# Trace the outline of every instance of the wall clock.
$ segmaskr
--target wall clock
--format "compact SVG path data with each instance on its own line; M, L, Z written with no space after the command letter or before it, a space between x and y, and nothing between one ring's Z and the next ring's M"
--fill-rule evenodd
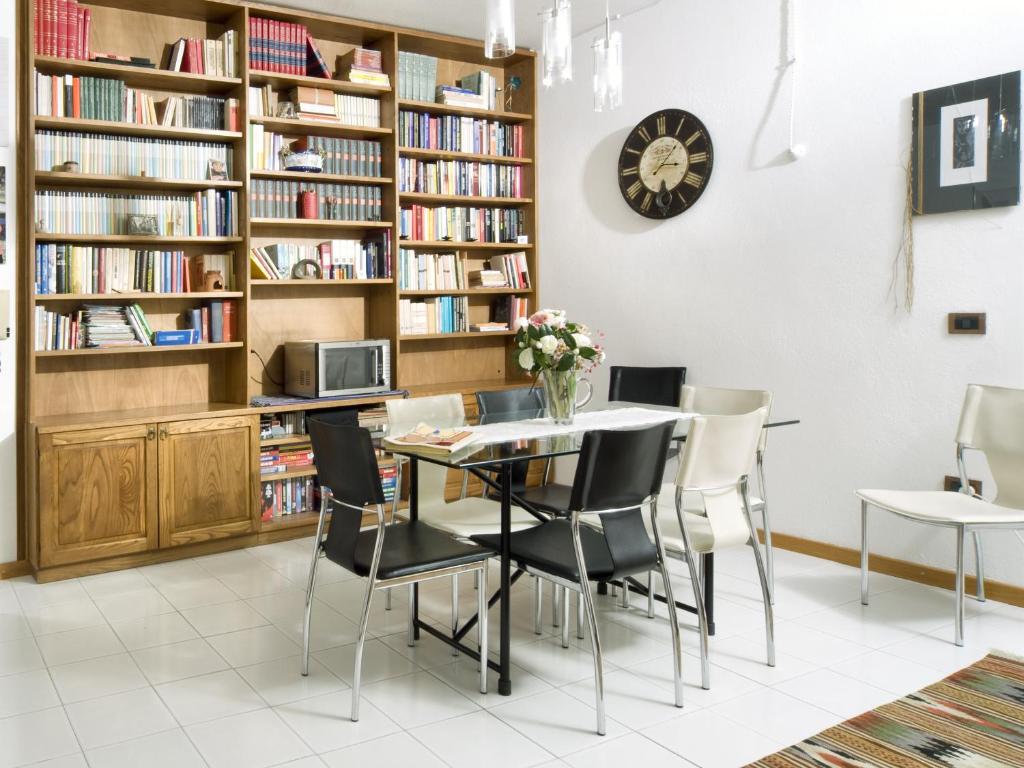
M618 175L620 190L626 202L634 211L648 218L663 219L675 216L690 208L699 198L708 184L713 167L713 149L710 135L703 123L691 113L678 109L665 109L653 113L637 124L627 137L619 156Z

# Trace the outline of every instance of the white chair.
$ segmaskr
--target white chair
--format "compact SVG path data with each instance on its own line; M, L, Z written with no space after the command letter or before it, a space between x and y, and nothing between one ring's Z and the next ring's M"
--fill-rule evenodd
M760 408L767 408L769 416L773 398L770 391L695 386L687 385L682 387L681 411L706 415L736 415L748 413ZM751 510L761 513L768 587L774 605L774 563L763 461L766 448L768 430L763 429L758 442L756 454L757 486L758 494L750 498Z
M708 690L710 683L707 622L704 605L702 580L698 571L698 559L702 555L749 543L752 548L763 595L767 643L767 665L775 666L773 615L765 568L752 520L748 486L748 478L767 415L767 408L760 408L741 415L697 416L693 418L681 458L675 482L662 486L658 506L676 509L676 516L666 515L660 519L661 534L667 556L687 560L699 623L702 687Z
M472 536L500 533L500 503L484 497L465 497L465 480L463 484L463 498L449 503L444 500L449 468L421 460L418 464L418 519L467 542ZM399 435L409 431L422 422L440 428L460 427L466 424L463 399L458 393L435 396L386 400L390 434ZM539 524L538 520L520 507L513 506L511 513L511 531L515 532ZM452 625L457 631L458 615L458 575L452 577ZM401 473L398 479L399 488L401 484Z
M984 602L984 583L983 560L980 531L990 529L1016 529L1019 539L1024 528L1024 390L972 384L968 386L956 436L957 460L962 492L926 491L905 491L862 489L855 492L861 500L861 603L868 606L868 507L872 506L917 522L954 529L956 534L956 564L955 587L956 599L954 643L963 646L965 559L965 536L971 533L974 543L977 575L976 598ZM983 453L998 489L990 502L975 494L969 485L965 459L966 450L976 450Z

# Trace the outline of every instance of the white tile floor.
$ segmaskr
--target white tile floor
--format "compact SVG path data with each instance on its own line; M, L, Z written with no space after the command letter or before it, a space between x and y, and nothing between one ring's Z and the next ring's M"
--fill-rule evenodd
M670 645L664 608L650 621L639 598L627 613L607 597L597 598L606 659L607 736L595 736L590 641L573 639L563 650L545 610L544 636L533 635L530 586L526 578L516 587L513 614L514 696L479 695L475 665L426 636L415 649L405 645L406 595L396 593L392 612L376 604L365 654L360 723L348 721L354 640L363 582L324 561L315 606L311 675L299 676L302 595L311 542L304 540L46 585L26 579L0 583L0 768L24 766L115 768L122 766L240 768L339 766L573 766L738 766L935 680L995 649L1024 653L1024 610L994 603L968 603L967 648L953 647L951 593L873 575L873 605L860 606L856 570L786 552L777 552L777 668L766 668L760 595L749 550L719 554L716 574L718 635L712 639L712 689L701 691L694 621L684 613L686 707L673 708ZM449 621L448 582L436 582L422 588L423 617L439 622ZM471 579L462 580L462 614L468 617L475 604ZM688 584L676 562L676 594L689 598ZM493 650L499 629L496 610L491 619Z

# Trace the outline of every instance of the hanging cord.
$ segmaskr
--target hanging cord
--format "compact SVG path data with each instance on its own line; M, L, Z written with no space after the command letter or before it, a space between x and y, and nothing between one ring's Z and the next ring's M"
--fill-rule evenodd
M785 65L789 72L790 79L789 100L789 125L788 152L794 161L806 155L806 147L802 144L795 143L796 104L797 90L797 25L796 0L787 0L787 34L786 39L788 56Z
M892 265L892 274L889 291L894 300L894 310L900 310L900 285L902 272L902 297L904 308L908 313L912 310L915 290L914 283L914 270L915 266L914 255L913 220L913 172L912 163L908 160L905 166L905 203L903 215L901 241Z
M256 356L263 368L263 372L267 379L276 386L283 387L283 383L276 380L270 375L267 363L259 352L251 348L250 353ZM258 384L262 384L262 381L254 377L250 376L249 378L254 382Z

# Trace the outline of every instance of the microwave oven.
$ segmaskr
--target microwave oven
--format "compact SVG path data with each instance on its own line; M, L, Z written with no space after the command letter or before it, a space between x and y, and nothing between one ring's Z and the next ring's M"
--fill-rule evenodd
M289 395L312 398L379 393L391 390L390 343L386 338L373 340L307 341L285 342L285 393Z

